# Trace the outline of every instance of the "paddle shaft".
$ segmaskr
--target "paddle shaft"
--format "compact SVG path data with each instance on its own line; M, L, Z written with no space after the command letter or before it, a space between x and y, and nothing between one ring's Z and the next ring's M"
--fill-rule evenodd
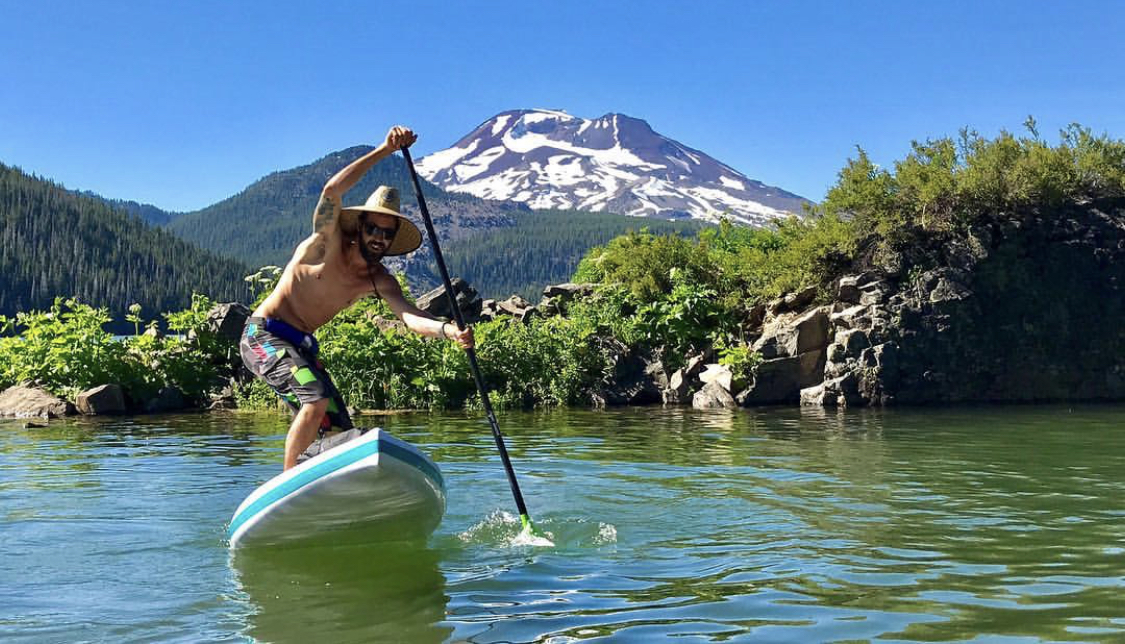
M501 433L491 405L487 388L480 371L474 349L470 348L466 350L471 371L482 400L483 407L490 425L494 440L501 457L516 504L522 521L529 522L528 513ZM466 328L464 318L456 299L434 227L423 196L421 185L408 149L404 147L401 151L408 167L425 227L433 248L434 254L458 328L462 330Z

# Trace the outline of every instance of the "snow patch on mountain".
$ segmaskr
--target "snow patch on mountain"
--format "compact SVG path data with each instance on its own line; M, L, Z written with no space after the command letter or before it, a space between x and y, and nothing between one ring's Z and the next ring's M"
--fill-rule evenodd
M576 209L665 218L692 218L715 221L724 216L750 225L763 225L773 218L803 211L804 198L749 178L701 152L654 132L645 121L619 114L608 114L598 119L582 119L558 110L516 110L497 114L449 148L421 158L417 168L423 176L446 189L485 198L517 201L538 209Z

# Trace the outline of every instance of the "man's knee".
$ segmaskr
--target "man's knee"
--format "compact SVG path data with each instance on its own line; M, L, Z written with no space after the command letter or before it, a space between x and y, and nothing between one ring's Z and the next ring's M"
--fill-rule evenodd
M319 420L327 413L329 403L329 399L321 399L311 402L302 403L299 413L299 415L306 418L310 416Z

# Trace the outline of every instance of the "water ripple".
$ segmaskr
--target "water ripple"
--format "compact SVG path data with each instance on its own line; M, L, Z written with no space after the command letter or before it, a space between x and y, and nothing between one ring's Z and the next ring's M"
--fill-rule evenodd
M278 471L285 421L276 415L205 415L65 421L40 430L0 422L0 535L6 550L0 564L0 639L7 641L433 641L509 642L626 641L854 641L1125 641L1122 519L1125 515L1125 407L1040 407L834 412L794 409L704 413L678 409L506 413L500 419L533 519L556 542L552 548L518 543L520 524L486 424L473 414L387 416L378 420L434 455L449 482L449 514L428 545L402 549L325 545L309 550L231 557L222 543L226 520L247 492Z

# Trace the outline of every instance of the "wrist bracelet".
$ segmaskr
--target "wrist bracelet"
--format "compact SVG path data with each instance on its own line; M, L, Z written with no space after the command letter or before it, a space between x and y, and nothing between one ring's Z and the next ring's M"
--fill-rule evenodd
M445 330L446 325L448 324L447 322L443 322L440 327L439 331L443 339L448 339L448 336Z

